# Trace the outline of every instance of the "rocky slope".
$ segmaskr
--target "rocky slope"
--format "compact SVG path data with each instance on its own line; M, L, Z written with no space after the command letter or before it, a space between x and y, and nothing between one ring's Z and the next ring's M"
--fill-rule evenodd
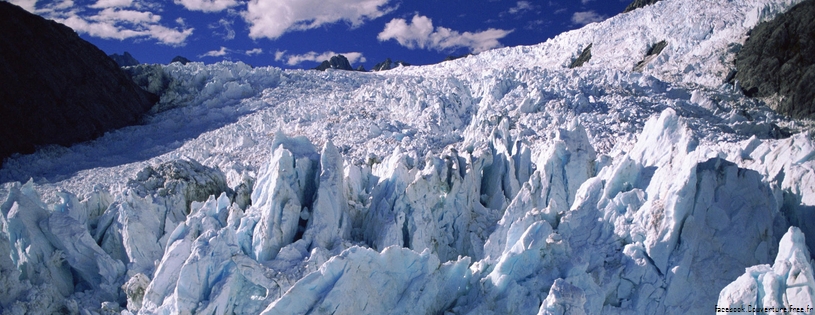
M129 52L125 52L121 55L115 53L109 56L112 59L121 67L131 66L135 66L141 63L133 57Z
M93 45L83 40L68 27L32 14L3 0L0 4L0 26L4 31L0 37L0 114L4 121L0 128L0 160L16 152L31 153L37 147L50 144L67 145L95 138L109 130L133 124L157 101L156 97L138 88L112 59Z
M315 70L324 71L327 69L350 70L348 71L355 70L351 66L348 60L345 56L341 55L337 55L332 57L328 60L323 61L321 64L314 68Z
M759 24L751 32L749 37L737 55L736 62L737 71L735 78L748 96L759 97L770 97L772 107L780 113L800 118L815 118L815 0L809 0L799 4L770 21Z
M623 12L627 12L653 4L661 0L635 0L627 6L624 10Z
M410 66L410 64L403 61L398 60L394 62L390 58L385 58L387 59L374 65L374 67L370 70L373 71L383 71L393 69L397 67L404 66Z

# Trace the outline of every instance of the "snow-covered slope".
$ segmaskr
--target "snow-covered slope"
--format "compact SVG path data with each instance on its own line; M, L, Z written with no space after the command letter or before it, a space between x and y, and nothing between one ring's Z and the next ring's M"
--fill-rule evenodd
M9 314L66 312L297 314L417 313L488 314L708 313L718 307L797 305L815 296L809 248L815 248L815 142L809 123L786 120L724 81L733 72L732 58L752 26L785 10L799 1L700 1L666 0L562 35L536 46L504 48L432 66L398 68L378 73L291 71L229 63L161 66L172 80L162 97L161 109L141 125L114 131L97 140L68 148L46 147L32 155L11 157L0 172L2 223L0 267L0 307ZM654 44L664 40L668 45L637 72L632 70ZM566 68L590 43L592 58L579 69Z

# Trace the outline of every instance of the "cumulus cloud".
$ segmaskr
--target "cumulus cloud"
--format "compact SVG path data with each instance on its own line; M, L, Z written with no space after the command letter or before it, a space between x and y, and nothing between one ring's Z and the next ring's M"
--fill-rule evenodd
M160 25L161 16L151 12L122 9L108 7L93 15L85 16L80 16L75 10L50 12L47 17L66 25L80 33L85 33L91 36L108 39L116 39L120 40L143 37L155 39L162 44L174 46L183 46L186 40L192 33L195 28L186 28L176 29Z
M145 12L130 10L118 10L111 8L106 8L95 15L90 17L89 19L95 21L116 23L117 22L126 22L134 24L147 23L156 23L160 21L161 17L150 12Z
M195 29L191 28L180 30L170 28L159 25L150 25L148 28L149 36L157 40L161 43L173 46L180 46L185 44L186 38L190 36Z
M313 29L323 25L343 21L350 23L352 27L358 27L368 20L380 17L394 9L385 6L390 0L249 0L246 11L242 13L243 17L249 25L249 36L254 39L265 37L271 39L276 39L288 31Z
M230 7L238 5L237 0L174 0L174 3L181 5L188 10L194 11L213 12L217 12L222 11Z
M572 23L579 25L585 25L596 22L600 22L608 18L607 16L601 15L594 11L584 11L580 12L575 12L571 19Z
M262 54L263 53L263 49L259 48L253 48L255 49L248 50L244 53L249 56Z
M353 64L357 62L365 62L368 60L359 52L355 52L337 53L332 51L328 51L321 53L311 51L304 54L287 54L286 51L278 51L275 52L275 61L284 61L288 66L293 66L305 61L321 62L329 59L332 57L340 54L344 56L348 59L349 63Z
M434 27L431 19L425 16L421 16L417 14L412 19L409 24L405 19L396 18L387 23L383 31L379 33L377 37L379 41L385 41L394 39L401 45L411 49L433 49L439 51L456 48L463 47L469 48L472 52L476 53L502 46L498 40L504 37L514 30L489 29L485 31L475 33L467 32L462 33L443 27Z
M223 46L221 46L219 50L215 50L209 51L201 55L198 56L200 57L221 57L227 55L230 51L229 49Z

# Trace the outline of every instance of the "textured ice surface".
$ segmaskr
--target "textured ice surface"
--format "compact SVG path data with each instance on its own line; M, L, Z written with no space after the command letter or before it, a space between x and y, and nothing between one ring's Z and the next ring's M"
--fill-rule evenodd
M772 266L768 264L757 265L746 268L745 273L723 289L719 296L717 307L750 310L758 310L756 314L779 314L783 313L810 314L815 303L815 283L810 253L805 244L804 236L800 229L791 226L779 245L778 253Z
M378 73L291 71L229 63L158 66L172 79L158 111L143 124L114 131L94 141L66 148L46 147L32 155L11 157L0 171L0 211L0 280L0 308L6 314L115 312L148 314L433 313L470 314L707 314L715 307L802 305L813 301L811 249L815 242L815 144L810 123L783 119L758 101L745 98L736 87L723 83L733 69L732 58L752 26L779 13L799 1L663 1L531 46L503 48L436 65L401 68ZM639 72L631 71L652 45L665 39L668 45ZM593 58L580 69L565 68L590 43Z

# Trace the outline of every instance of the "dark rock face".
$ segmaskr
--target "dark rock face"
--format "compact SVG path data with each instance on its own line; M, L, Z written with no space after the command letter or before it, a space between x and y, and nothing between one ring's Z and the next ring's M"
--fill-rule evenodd
M115 54L115 53L109 56L112 59L117 63L120 67L133 66L140 64L140 62L133 57L130 53L125 51L123 55Z
M366 71L363 65L359 65L355 70L356 71L364 72Z
M646 65L658 56L667 45L667 41L663 40L653 45L655 46L650 47L645 56L645 57L634 66L633 71L638 72L642 72Z
M777 102L770 105L780 113L798 118L815 117L815 0L808 0L797 5L771 21L759 24L751 31L750 36L736 56L736 65L737 71L735 77L746 95L752 97L767 97L778 96Z
M661 0L635 0L627 6L624 10L623 13L627 12L653 4Z
M177 56L173 58L170 63L179 62L184 65L185 65L190 62L190 60L182 56Z
M393 61L389 58L386 58L386 60L382 62L376 64L371 70L372 71L380 71L389 70L395 68L399 66L410 66L410 64L403 61Z
M345 56L341 55L337 55L330 58L330 60L324 61L318 66L314 68L315 70L324 71L329 68L333 69L346 70L354 70Z
M573 60L569 67L571 69L583 66L584 63L589 61L591 58L591 50L592 44L589 44L581 53L577 59Z
M16 152L31 153L38 146L50 144L67 145L96 138L109 130L134 124L159 98L137 87L117 64L98 48L83 40L71 29L61 24L41 18L5 1L0 1L0 29L4 30L0 38L0 116L4 118L0 130L0 160Z

